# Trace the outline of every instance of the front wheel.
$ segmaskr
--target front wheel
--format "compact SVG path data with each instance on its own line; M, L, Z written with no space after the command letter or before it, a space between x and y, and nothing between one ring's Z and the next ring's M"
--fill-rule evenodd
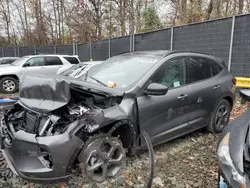
M80 154L78 158L81 161L80 166L82 173L87 175L87 177L93 181L98 182L102 182L117 175L120 170L122 169L126 154L125 155L125 151L121 142L118 138L112 137L103 136L102 134L91 137L89 140L88 140L83 151L82 155Z
M208 131L214 133L221 133L224 127L228 124L230 116L230 113L232 108L227 100L223 99L222 100L221 99L212 113L211 117L210 122L207 128Z
M0 79L0 91L3 93L13 93L17 92L18 88L18 82L15 78L11 77L2 77L4 78Z

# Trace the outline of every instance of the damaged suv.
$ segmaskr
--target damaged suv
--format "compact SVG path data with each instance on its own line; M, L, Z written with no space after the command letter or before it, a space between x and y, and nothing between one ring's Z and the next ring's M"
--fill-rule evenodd
M27 75L21 79L19 100L12 109L6 112L1 122L1 147L6 160L14 172L24 179L35 182L56 182L70 177L73 168L79 165L83 173L98 183L116 175L120 169L126 154L133 154L137 149L145 147L145 141L139 138L141 131L146 131L151 138L153 146L205 127L210 131L217 133L222 131L223 127L227 125L233 102L233 94L235 79L231 76L223 62L219 59L209 55L197 53L166 51L146 51L144 52L132 52L113 57L93 67L77 79L63 75L48 77Z

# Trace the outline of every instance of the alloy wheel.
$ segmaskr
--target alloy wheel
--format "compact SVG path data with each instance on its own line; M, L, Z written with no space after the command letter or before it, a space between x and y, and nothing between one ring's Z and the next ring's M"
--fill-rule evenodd
M14 90L16 86L15 82L11 80L6 80L2 83L2 87L5 91L10 92Z
M94 181L98 182L102 182L109 178L113 177L121 170L123 162L125 158L125 151L122 145L118 139L111 137L113 138L103 139L97 139L92 142L89 144L84 152L86 157L85 166L85 171L88 177Z
M215 124L218 129L223 129L225 127L228 122L228 121L230 114L228 106L224 105L222 105L217 111L215 118Z

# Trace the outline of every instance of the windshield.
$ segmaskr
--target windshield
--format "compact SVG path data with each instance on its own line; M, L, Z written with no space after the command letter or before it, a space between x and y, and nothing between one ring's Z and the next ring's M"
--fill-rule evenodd
M78 77L83 75L84 74L87 67L88 67L90 66L86 64L82 64L80 65L78 64L71 67L72 68L67 69L61 73L59 75L71 77L78 78Z
M10 64L14 66L19 66L23 64L23 62L29 58L30 57L23 57L21 58L16 60L12 63Z
M122 55L123 56L119 56L113 57L96 66L89 69L88 73L86 73L86 76L79 77L82 79L88 82L94 83L108 87L113 87L117 88L124 89L130 86L139 81L139 80L155 63L158 59L155 57L148 56Z

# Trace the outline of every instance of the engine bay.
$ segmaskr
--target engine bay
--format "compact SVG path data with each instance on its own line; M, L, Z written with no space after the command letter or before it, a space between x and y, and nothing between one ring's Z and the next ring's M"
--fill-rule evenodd
M22 130L28 133L35 134L38 136L49 136L58 135L64 133L67 129L70 124L71 123L78 119L84 120L84 119L88 120L92 116L99 110L105 109L109 107L113 106L117 104L121 101L121 97L114 97L106 96L102 94L98 94L76 89L71 89L71 98L69 102L65 105L48 113L41 113L31 109L27 108L20 104L16 103L13 108L6 113L4 117L6 124L8 124L8 129L12 130L12 132Z
M75 107L69 106L68 105L54 111L48 114L40 114L22 107L20 104L16 104L14 108L9 111L5 116L5 121L10 127L11 128L12 127L14 131L17 131L22 130L28 133L35 134L39 136L50 136L62 134L67 128L70 123L74 121L81 115L89 110L89 108L82 106L84 105L79 105Z

